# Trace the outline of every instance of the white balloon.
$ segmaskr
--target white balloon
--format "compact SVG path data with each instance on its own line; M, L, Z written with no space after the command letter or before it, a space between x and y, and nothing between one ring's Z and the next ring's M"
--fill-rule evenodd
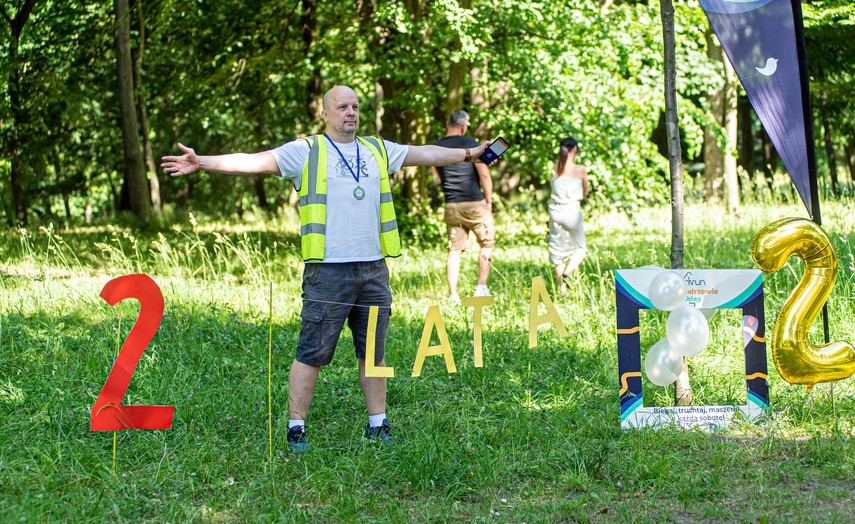
M668 342L667 338L663 338L654 344L648 352L645 358L645 374L649 381L658 386L666 386L676 381L682 370L682 357L675 352Z
M652 304L659 310L671 311L684 303L687 292L687 287L681 274L675 271L663 271L652 279L648 295Z
M670 344L679 355L690 357L695 356L704 350L709 340L709 324L702 312L689 304L683 304L670 313L666 322L666 337Z

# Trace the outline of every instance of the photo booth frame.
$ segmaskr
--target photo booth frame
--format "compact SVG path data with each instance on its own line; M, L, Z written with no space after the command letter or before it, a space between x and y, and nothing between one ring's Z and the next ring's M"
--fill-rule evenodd
M621 428L658 427L674 425L686 428L699 427L711 430L729 426L738 412L753 421L767 413L769 408L763 285L763 273L758 270L668 270L659 268L645 269L615 270L620 416ZM645 406L643 402L640 327L640 310L655 309L648 296L651 280L663 271L676 271L682 275L688 290L686 301L702 309L740 309L743 321L743 338L747 400L745 405L691 406Z

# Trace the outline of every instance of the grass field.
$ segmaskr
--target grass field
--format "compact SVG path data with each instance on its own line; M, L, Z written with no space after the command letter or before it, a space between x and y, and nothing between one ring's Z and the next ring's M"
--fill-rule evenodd
M295 224L287 219L241 226L190 219L161 233L139 235L113 228L0 231L0 522L511 522L850 522L855 520L855 394L851 378L812 390L785 384L769 359L771 411L763 420L712 433L695 430L620 430L613 269L669 264L670 209L664 208L587 216L589 253L567 296L554 301L570 335L541 326L538 347L528 350L529 288L538 275L554 290L544 239L546 218L542 211L505 208L498 218L499 239L490 286L496 304L484 310L484 368L473 366L472 310L445 305L444 249L436 245L411 246L401 258L390 262L395 308L387 345L387 364L397 371L389 383L389 415L397 438L394 446L369 446L360 438L366 421L349 331L345 330L334 362L324 369L309 419L311 451L299 456L287 452L287 376L299 332L301 270ZM172 430L118 432L113 466L113 432L89 432L90 409L140 308L132 299L111 307L98 296L109 279L138 271L156 279L166 300L164 319L137 367L123 404L176 405ZM756 231L778 217L805 215L802 207L758 205L744 208L738 217L724 215L721 208L696 205L686 209L686 268L753 268L748 249ZM689 363L696 404L745 403L739 317L721 313L712 319L712 346ZM824 204L824 223L840 258L838 280L829 302L832 339L855 339L852 290L855 261L849 239L855 224L852 204ZM428 357L419 378L410 377L429 306L439 303L459 372L449 375L441 357ZM803 272L795 258L784 269L765 278L768 328ZM649 311L643 319L642 344L644 351L664 334L664 316ZM268 447L268 341L272 286L272 373L273 450ZM644 382L645 402L669 406L674 391ZM462 269L462 295L474 290L476 254L466 252ZM811 332L815 343L822 338L818 324Z

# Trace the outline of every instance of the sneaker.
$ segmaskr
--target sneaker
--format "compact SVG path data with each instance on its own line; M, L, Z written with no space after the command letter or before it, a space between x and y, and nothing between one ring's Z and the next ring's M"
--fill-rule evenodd
M450 306L458 306L461 304L461 300L458 294L454 293L456 294L453 294L449 295L447 300Z
M391 434L391 428L387 419L383 419L381 426L371 427L366 425L364 437L368 440L378 440L385 444L393 444L393 437Z
M292 428L289 428L287 438L289 451L296 453L303 453L307 451L309 447L304 426L296 426Z
M474 292L474 296L476 297L491 296L491 295L486 285L477 285Z

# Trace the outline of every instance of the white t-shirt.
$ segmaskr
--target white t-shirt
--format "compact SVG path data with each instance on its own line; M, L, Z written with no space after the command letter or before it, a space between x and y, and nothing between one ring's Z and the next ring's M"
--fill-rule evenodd
M383 259L380 243L380 194L379 169L373 154L365 145L355 140L349 143L333 143L322 135L319 139L326 140L327 160L327 208L324 263L367 262ZM309 142L304 139L297 139L269 151L275 158L282 178L290 179L299 191L301 183L302 173L310 151ZM390 175L400 170L408 151L408 146L384 140L388 158L388 171ZM357 187L362 189L364 196L360 201L354 194L359 194ZM355 171L358 147L360 170Z

